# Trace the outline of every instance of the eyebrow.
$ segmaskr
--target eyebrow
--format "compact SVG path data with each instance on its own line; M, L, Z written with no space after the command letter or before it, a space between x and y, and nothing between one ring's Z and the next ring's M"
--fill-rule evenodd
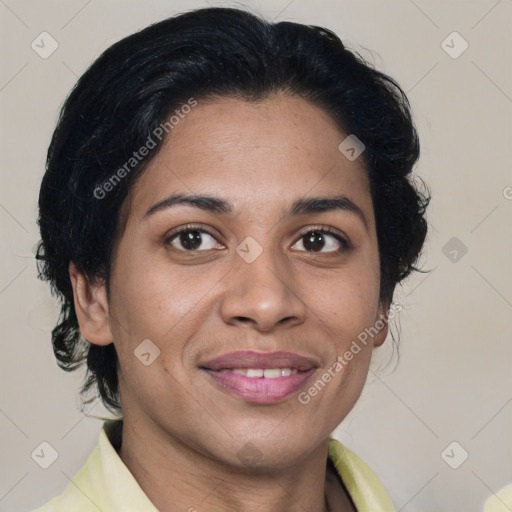
M355 214L363 223L367 231L368 229L368 222L364 213L360 207L347 197L342 195L328 197L314 197L300 198L294 201L290 208L285 214L283 218L287 218L316 213L327 212L339 210ZM144 219L156 213L180 204L186 205L198 208L205 211L217 214L233 214L234 208L230 202L220 198L207 195L196 195L174 194L158 202L149 208L143 217Z

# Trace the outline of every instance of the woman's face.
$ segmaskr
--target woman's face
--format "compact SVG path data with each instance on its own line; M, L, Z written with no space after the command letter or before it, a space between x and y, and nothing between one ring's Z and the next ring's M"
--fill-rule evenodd
M373 209L367 176L360 158L350 161L337 148L347 135L341 132L323 110L301 99L280 95L256 104L228 98L198 103L171 132L164 146L134 187L123 209L129 213L127 223L116 249L111 278L110 327L120 362L120 387L124 418L169 436L192 449L230 465L250 464L276 468L293 464L328 437L355 404L366 378L373 346L383 343L387 328L361 342L359 336L380 321L386 309L379 302L379 258ZM164 200L179 195L182 199L192 196L209 196L196 204ZM312 199L341 199L321 209ZM189 231L176 235L177 231L186 227Z

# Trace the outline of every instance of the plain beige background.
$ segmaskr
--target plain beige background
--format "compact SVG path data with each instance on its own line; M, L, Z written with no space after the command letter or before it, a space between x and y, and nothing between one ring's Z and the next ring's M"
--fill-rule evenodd
M397 293L395 300L404 306L397 322L401 325L400 360L392 357L391 342L376 351L365 392L353 411L334 434L354 450L374 469L388 490L398 510L405 512L480 512L484 499L512 480L512 270L512 170L512 75L510 70L512 3L508 0L455 1L399 0L348 1L264 0L242 3L270 19L289 20L326 26L382 70L396 78L409 95L422 141L422 156L417 171L430 186L433 197L429 213L430 232L421 264L432 272L413 276ZM1 436L0 511L29 511L63 490L95 445L102 422L81 413L78 392L83 373L67 374L56 367L49 336L57 313L46 284L37 281L33 249L39 237L36 224L38 187L44 170L45 153L62 103L79 75L108 45L148 24L188 9L210 5L237 5L231 2L158 0L143 1L28 1L0 0L2 63L0 74L0 104L2 112L0 214L2 241L0 252L0 297L2 339L0 420ZM30 455L45 440L58 452L58 459L47 469L40 468ZM59 43L56 52L43 60L30 45L45 30ZM106 415L103 407L96 405L84 411L90 416Z

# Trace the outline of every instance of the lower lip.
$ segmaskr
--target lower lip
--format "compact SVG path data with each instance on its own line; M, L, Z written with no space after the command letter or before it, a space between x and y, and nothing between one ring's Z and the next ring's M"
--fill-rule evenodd
M272 378L252 378L231 372L221 372L212 370L204 369L211 378L224 389L232 392L250 402L261 403L270 403L282 400L299 390L312 375L316 371L313 369L284 377Z

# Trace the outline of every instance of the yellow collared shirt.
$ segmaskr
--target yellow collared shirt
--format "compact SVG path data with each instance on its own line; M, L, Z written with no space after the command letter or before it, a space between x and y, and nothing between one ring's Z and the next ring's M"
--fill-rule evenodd
M158 512L121 459L114 447L120 444L121 426L122 420L106 420L103 425L97 445L85 463L63 492L33 512ZM350 450L337 440L331 438L329 444L329 456L354 503L358 512L396 512L391 501L379 480L369 467Z

